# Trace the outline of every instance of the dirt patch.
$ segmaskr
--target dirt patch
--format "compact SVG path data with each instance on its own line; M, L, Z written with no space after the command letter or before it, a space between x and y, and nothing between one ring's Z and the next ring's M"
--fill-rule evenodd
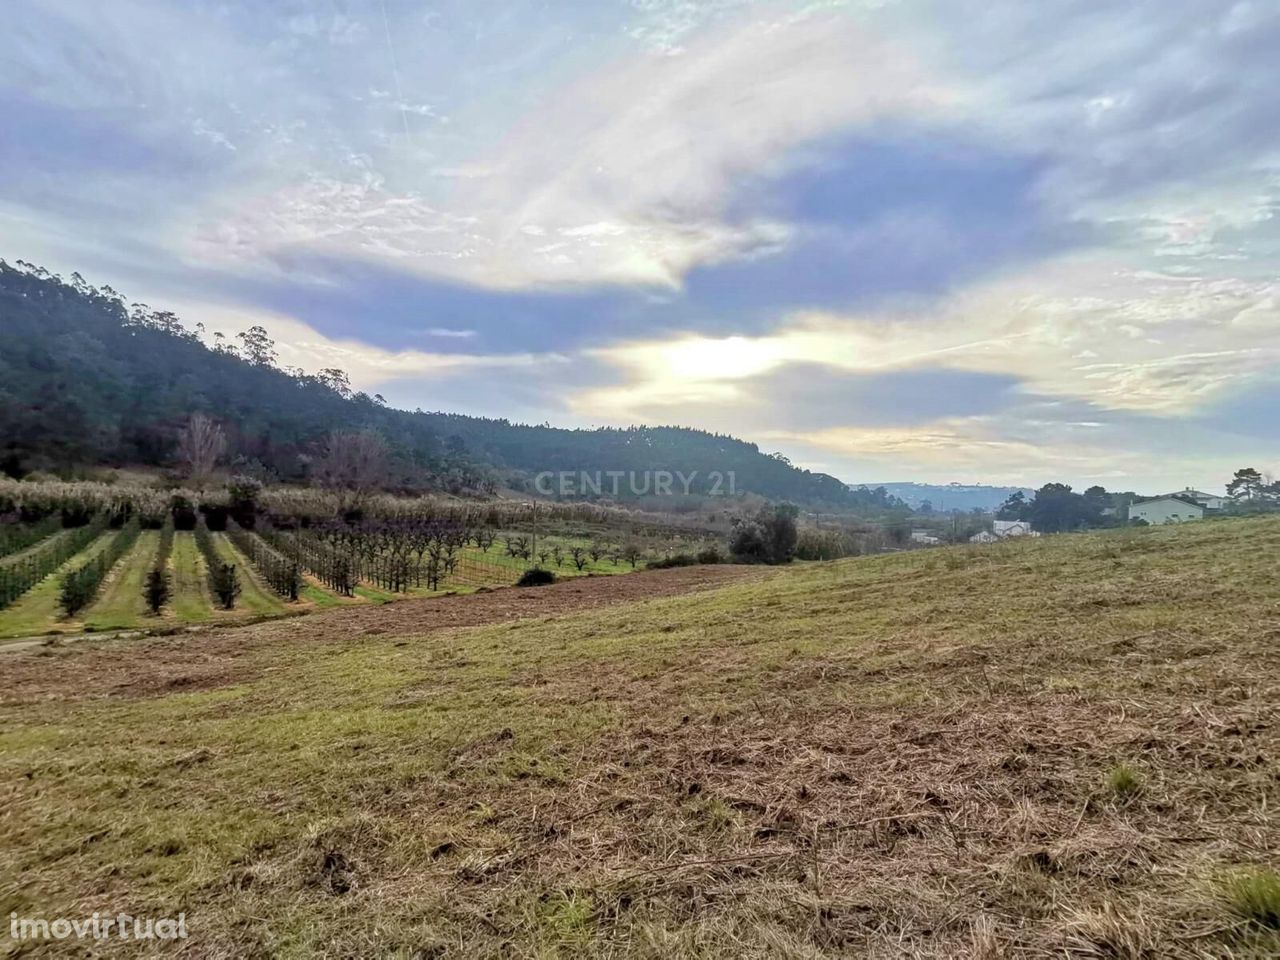
M439 631L557 615L708 589L762 575L760 568L722 565L647 571L603 577L585 576L538 588L499 588L480 593L337 608L301 617L131 641L88 639L73 644L36 647L1 653L7 682L0 694L0 705L18 705L52 699L72 701L122 696L164 695L183 689L205 689L250 680L260 672L254 654L285 644L315 645L349 641L363 637L407 637L406 642L420 643Z

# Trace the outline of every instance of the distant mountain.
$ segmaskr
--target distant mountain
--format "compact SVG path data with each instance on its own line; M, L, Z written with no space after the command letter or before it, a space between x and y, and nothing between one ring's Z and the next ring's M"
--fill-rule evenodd
M0 471L17 477L34 470L62 471L96 465L172 466L180 427L198 410L218 421L228 436L235 467L259 470L287 481L303 481L332 430L375 430L394 452L396 488L459 492L492 490L499 483L530 491L538 472L643 473L666 471L690 478L688 493L737 491L807 504L857 508L861 496L834 477L798 468L780 455L763 453L755 444L725 435L670 425L568 430L446 413L411 412L390 408L379 398L352 391L340 369L312 373L278 368L268 331L257 328L239 336L238 346L217 338L212 348L170 313L127 302L114 290L90 286L76 273L68 281L22 261L15 266L0 261ZM627 499L638 487L624 480L617 499Z
M890 494L904 501L911 507L918 510L927 500L938 513L958 510L966 512L976 509L987 511L994 510L1015 492L1021 491L1029 498L1035 493L1031 488L1006 486L970 485L956 483L941 485L910 482L866 484L870 488L882 487Z

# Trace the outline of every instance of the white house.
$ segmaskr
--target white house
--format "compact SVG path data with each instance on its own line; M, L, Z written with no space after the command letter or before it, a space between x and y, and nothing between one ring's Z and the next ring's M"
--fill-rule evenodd
M1130 520L1141 520L1153 525L1182 522L1204 518L1206 508L1192 499L1179 495L1170 495L1134 502L1130 505L1129 512Z
M1200 491L1188 487L1179 492L1161 495L1162 498L1179 498L1191 500L1208 509L1215 510L1222 509L1231 503L1229 498Z
M910 537L912 542L917 544L928 545L936 545L942 543L941 539L931 534L926 530L912 530Z
M988 543L995 542L999 539L994 533L984 530L973 535L969 538L969 542L974 543Z
M1032 525L1029 521L994 520L993 525L993 532L996 537L1002 538L1034 535Z

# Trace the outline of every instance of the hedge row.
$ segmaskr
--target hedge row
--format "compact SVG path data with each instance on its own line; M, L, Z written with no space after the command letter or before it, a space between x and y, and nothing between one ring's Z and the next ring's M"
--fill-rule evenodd
M12 555L29 547L53 535L62 529L60 517L52 516L36 523L27 524L7 523L0 525L0 558Z
M53 538L48 543L19 559L12 559L7 562L0 562L0 610L8 607L34 586L51 574L100 535L106 527L106 518L101 518L90 524L71 530L65 535Z
M60 603L65 615L72 616L89 605L96 596L102 582L120 558L132 548L140 533L140 526L135 522L130 522L117 533L108 546L95 557L78 568L68 572L61 578Z

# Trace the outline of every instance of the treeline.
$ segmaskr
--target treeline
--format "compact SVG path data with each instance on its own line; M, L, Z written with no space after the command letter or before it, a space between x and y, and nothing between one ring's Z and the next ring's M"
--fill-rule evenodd
M855 502L852 493L836 478L799 469L782 457L730 436L673 426L568 430L444 413L407 412L387 407L380 397L353 391L343 371L280 369L269 333L258 326L231 341L217 333L186 329L174 314L127 301L110 287L94 288L76 273L67 281L31 264L0 262L0 471L17 478L35 470L66 473L74 468L106 464L174 465L180 432L193 413L205 413L226 431L231 470L278 481L307 481L326 440L335 430L372 431L385 441L394 457L385 488L406 491L491 492L499 479L520 485L541 471L671 471L693 476L690 493L706 494L713 475L733 474L735 489L772 498L840 506Z

